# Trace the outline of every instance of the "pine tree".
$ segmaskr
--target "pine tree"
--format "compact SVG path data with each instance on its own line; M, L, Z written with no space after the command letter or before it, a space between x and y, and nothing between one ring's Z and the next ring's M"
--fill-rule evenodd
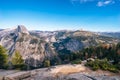
M21 56L19 51L15 51L15 53L12 58L12 61L11 61L14 67L14 68L19 69L21 69L25 66L24 61L22 57L23 56Z
M7 62L7 57L8 57L6 53L7 51L5 48L0 45L0 68L4 68Z

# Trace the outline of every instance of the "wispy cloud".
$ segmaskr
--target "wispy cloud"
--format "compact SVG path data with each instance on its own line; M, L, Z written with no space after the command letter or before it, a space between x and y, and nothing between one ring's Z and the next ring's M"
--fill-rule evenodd
M78 2L83 3L95 1L96 0L71 0L71 2Z
M81 4L82 3L91 2L95 0L79 0Z
M105 1L98 1L97 6L100 7L105 6L110 4L114 4L116 2L113 0L107 0Z
M95 2L98 7L106 6L112 4L116 3L118 1L116 0L71 0L72 4L73 4L77 2L80 4L91 2ZM117 0L119 1L120 1L120 0Z

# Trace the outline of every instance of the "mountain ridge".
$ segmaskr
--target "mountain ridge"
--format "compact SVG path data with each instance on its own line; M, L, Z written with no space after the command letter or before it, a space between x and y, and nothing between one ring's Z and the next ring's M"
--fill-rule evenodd
M52 59L56 57L58 61L59 60L59 54L64 53L70 53L79 51L83 49L84 48L91 46L95 46L102 43L103 44L109 44L113 43L115 44L119 42L120 40L116 38L102 35L103 34L98 34L98 33L80 30L74 31L65 31L67 30L61 31L29 31L22 25L18 25L18 27L13 29L9 29L0 31L0 45L4 46L8 51L8 53L11 57L13 55L15 51L19 51L25 61L25 63L31 66L38 67L42 66L42 62L46 59L52 60Z

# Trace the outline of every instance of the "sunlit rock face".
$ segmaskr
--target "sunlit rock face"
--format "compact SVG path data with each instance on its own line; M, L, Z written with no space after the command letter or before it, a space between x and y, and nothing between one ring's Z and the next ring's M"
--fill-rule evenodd
M29 62L29 65L35 66L36 67L41 65L41 61L42 63L46 57L47 58L49 59L55 56L56 56L57 53L54 50L51 46L53 45L49 43L44 40L44 37L43 39L29 34L29 31L22 25L18 25L16 28L8 29L0 31L0 45L4 46L8 51L8 53L11 57L13 55L16 50L20 52L20 54L24 57L22 58L26 61L30 61ZM55 41L54 38L49 40L52 42ZM25 62L27 63L28 63L28 62Z
M74 31L69 31L65 30L57 31L28 31L25 26L21 25L19 25L16 27L8 29L0 30L0 45L4 46L8 51L8 53L11 57L17 49L17 51L19 51L26 63L32 66L36 67L40 66L42 62L46 59L51 59L55 57L58 57L60 51L61 52L68 53L72 52L76 52L86 47L93 46L95 46L100 43L116 43L120 41L120 40L116 38L108 37L102 35L98 35L98 33L91 32L87 31L78 31L80 30Z
M29 35L29 33L25 26L21 25L18 25L17 30L16 28L17 32L24 33Z

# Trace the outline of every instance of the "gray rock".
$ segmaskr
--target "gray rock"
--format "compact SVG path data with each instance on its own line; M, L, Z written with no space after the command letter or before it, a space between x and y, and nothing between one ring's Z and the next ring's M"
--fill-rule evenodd
M65 30L61 31L29 31L22 25L18 25L16 28L0 30L0 45L4 46L8 51L8 55L12 56L16 50L19 51L26 63L27 64L32 66L37 67L41 66L43 61L47 58L48 59L53 59L51 58L56 57L60 60L58 57L60 51L66 51L63 53L70 52L76 52L85 47L92 46L90 45L94 46L102 42L111 43L113 42L116 43L120 41L119 39L116 39L104 36L103 38L99 35L93 32L85 31L69 31Z

